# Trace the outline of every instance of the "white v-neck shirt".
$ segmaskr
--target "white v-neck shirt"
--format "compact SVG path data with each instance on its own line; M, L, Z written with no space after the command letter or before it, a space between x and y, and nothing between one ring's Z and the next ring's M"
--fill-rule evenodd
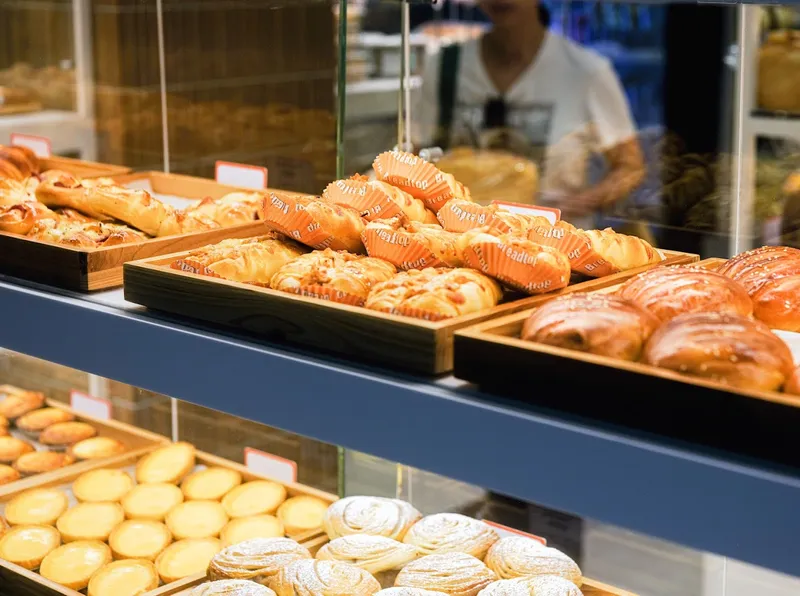
M610 62L596 53L552 32L547 32L537 56L504 96L508 108L507 126L529 145L530 153L539 163L542 181L540 190L557 194L573 194L585 188L587 166L589 155L612 147L634 136L635 130L626 96ZM474 40L462 45L456 87L456 102L451 130L450 147L487 144L487 134L483 130L484 107L487 101L500 97L485 68L481 57L480 40ZM430 146L436 141L439 117L439 85L441 58L437 53L427 58L421 96L412 115L417 147Z

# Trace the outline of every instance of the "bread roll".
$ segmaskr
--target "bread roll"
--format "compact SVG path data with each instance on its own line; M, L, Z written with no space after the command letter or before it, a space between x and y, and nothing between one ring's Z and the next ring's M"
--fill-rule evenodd
M362 239L367 251L370 256L386 260L402 270L421 269L428 267L460 267L464 264L458 245L458 235L447 231L437 224L423 224L397 218L368 223L362 235Z
M495 530L483 522L463 515L452 513L441 513L427 516L412 526L404 538L404 542L415 546L422 555L437 554L452 552L460 552L468 554L482 560L490 548L499 538Z
M582 596L581 590L573 583L565 578L554 575L542 575L536 576L502 580L493 583L479 593L479 596Z
M786 384L784 390L787 393L795 395L800 395L800 367L796 367Z
M198 216L202 219L214 221L219 227L227 227L252 222L259 219L264 197L263 193L251 192L234 192L217 199L206 198L183 210L188 214Z
M49 207L54 208L67 208L74 209L88 216L100 221L109 221L111 217L103 213L90 199L90 192L93 186L67 173L57 172L45 178L37 187L35 193L38 200Z
M482 590L498 578L495 573L477 558L467 554L451 552L449 553L428 555L408 564L398 575L395 586L400 587L422 588L442 592L451 596L476 596Z
M423 517L410 503L397 499L366 496L351 496L339 500L330 505L323 520L323 528L330 539L357 534L364 534L387 537L396 540L402 540L411 526Z
M377 580L364 570L354 566L334 561L299 560L281 568L277 575L270 585L278 596L369 596L379 591L380 585Z
M521 536L509 536L501 539L493 545L486 557L486 564L501 579L510 579L520 577L555 575L567 579L578 587L582 585L582 573L575 561L557 549L546 547L536 540Z
M525 322L521 334L521 339L558 347L630 361L639 360L646 343L660 323L656 317L637 305L620 297L607 294L575 293L559 297L537 308Z
M743 287L729 278L717 272L697 267L685 266L674 266L670 267L658 267L644 272L630 279L621 286L617 293L621 298L634 302L657 317L663 322L681 314L695 312L718 312L750 316L753 310L752 301Z
M365 176L356 175L348 179L335 181L328 185L322 196L336 204L351 207L357 211L368 221L391 218L402 214L409 220L424 223L437 223L436 215L427 209L422 201L415 198L406 192L385 182L377 181L371 181Z
M29 201L5 206L0 206L0 231L24 235L28 234L34 227L37 222L45 220L57 221L60 219L58 214L39 202L35 201Z
M247 579L266 585L276 576L280 569L295 561L313 558L307 548L288 538L258 538L232 545L225 548L212 558L208 568L208 576L210 580L229 579Z
M652 336L645 350L644 361L650 364L685 374L713 380L740 389L779 390L791 376L794 366L791 352L784 342L771 332L765 324L739 315L711 313L692 313L678 316L660 327Z
M360 534L336 538L321 548L316 555L317 560L333 560L351 564L361 568L370 573L385 587L389 587L393 585L398 572L407 564L417 558L418 550L414 545L402 543L386 537Z
M21 147L17 146L4 146L0 145L0 161L9 163L17 169L21 174L23 178L27 178L38 173L39 167L38 160L34 154L32 160L30 154Z
M498 233L512 233L527 234L537 226L551 226L547 218L539 216L513 213L497 205L491 205L483 206L473 202L459 199L450 199L439 211L436 216L440 224L449 231L462 233L476 228L487 227Z

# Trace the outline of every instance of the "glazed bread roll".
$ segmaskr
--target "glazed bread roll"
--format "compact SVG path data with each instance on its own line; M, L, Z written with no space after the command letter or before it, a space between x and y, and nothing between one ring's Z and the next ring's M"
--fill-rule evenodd
M321 548L316 555L317 560L332 560L351 564L361 568L370 573L385 587L391 587L394 583L397 573L407 564L417 558L418 552L415 546L402 543L386 537L360 534L336 538Z
M479 596L582 596L581 590L572 582L562 577L554 575L539 575L541 576L523 577L513 579L501 580L494 582L480 592Z
M685 374L713 380L740 389L779 390L791 376L794 368L792 353L783 341L771 332L765 324L739 315L712 313L692 313L679 316L664 324L653 334L644 352L644 362Z
M34 227L38 222L46 220L56 222L60 219L59 215L41 203L34 201L27 201L12 205L0 206L0 231L23 235L27 235Z
M422 201L413 197L408 193L387 183L379 181L370 181L366 176L356 175L348 179L335 181L328 185L322 196L336 204L351 207L357 211L368 221L391 218L401 214L410 220L422 223L437 223L436 216L427 209Z
M220 580L204 583L194 588L189 592L189 596L276 596L274 591L262 585L246 580Z
M25 178L38 174L40 167L38 157L29 149L19 146L4 146L0 145L0 160L12 164L22 175Z
M525 322L521 334L521 339L552 346L632 361L639 360L646 343L659 324L658 319L635 303L610 294L574 293L559 297L537 308Z
M109 223L68 221L63 218L58 221L46 219L37 221L28 234L29 238L68 246L92 248L110 246L143 241L149 239L146 235L123 225Z
M74 457L64 453L34 451L30 453L23 454L13 463L13 467L23 475L32 475L47 472L61 468L74 463Z
M464 263L458 245L458 235L447 231L437 224L423 224L398 218L369 222L361 236L369 256L380 258L390 262L398 268L404 270L432 267L461 267Z
M67 173L59 172L46 177L36 188L35 193L38 200L45 205L52 208L67 208L74 209L96 220L107 221L112 218L104 213L90 200L90 190L94 187L87 181L82 181Z
M460 514L450 513L442 513L427 516L412 526L404 538L404 542L415 546L421 555L440 554L452 552L459 552L469 554L481 560L485 557L489 549L499 538L495 530L483 522Z
M634 302L663 321L667 321L681 314L695 312L717 312L751 316L753 308L751 299L743 287L722 274L710 270L688 266L673 266L669 267L658 267L644 272L630 279L621 286L617 293L621 298Z
M396 540L402 540L411 526L423 517L410 503L397 499L366 496L351 496L339 500L330 505L323 520L323 528L330 539L357 534L365 534L390 538Z
M278 575L279 570L296 561L313 558L307 548L288 538L259 538L228 546L213 557L208 567L208 576L210 580L231 579L245 579L266 585Z
M537 541L530 538L519 536L503 537L491 547L486 557L486 565L501 579L511 579L519 577L555 575L568 580L577 586L581 586L583 581L581 570L572 559L557 549L546 547Z
M299 560L281 568L275 578L270 585L278 596L368 596L374 594L380 590L380 585L377 580L364 570L354 566L334 561L322 560Z
M787 393L795 395L800 395L800 367L795 368L794 372L786 383L784 390ZM1 480L0 484L2 484Z
M66 422L74 420L74 415L60 408L50 407L46 407L27 413L16 420L16 427L27 434L31 434L36 436L47 427L60 422Z
M603 230L582 230L582 235L589 243L594 251L619 271L623 271L660 262L664 259L659 252L643 239L633 236L616 233L610 227Z
M428 268L421 270L411 270L400 273L390 280L375 286L366 301L365 307L379 311L435 321L477 312L496 306L503 294L500 286L492 279L474 270L461 268L457 269Z
M87 423L78 421L70 421L66 422L60 422L47 426L39 435L38 441L42 444L55 448L62 447L66 447L83 440L93 437L97 435L97 430L91 425Z
M451 552L449 553L428 555L414 561L405 566L398 575L395 586L399 587L420 588L442 592L451 596L476 596L482 590L498 578L495 573L478 559L470 555L462 553Z
M500 233L517 233L525 235L537 226L551 226L546 217L513 213L497 205L491 205L483 206L469 201L458 199L450 199L437 214L437 219L444 228L449 231L462 233L476 228L487 227Z
M28 442L16 437L4 435L0 432L0 463L11 464L24 454L35 452L35 447ZM4 434L8 431L4 429Z
M199 216L202 220L209 220L221 227L225 227L252 222L258 220L264 199L264 194L253 192L234 192L217 199L206 198L191 206L184 209L185 213L195 216Z
M741 253L727 260L717 271L736 280L743 273L775 260L781 260L789 258L800 258L800 249L782 246L765 246Z
M13 421L27 413L42 407L45 398L43 393L30 391L23 391L6 396L0 403L0 415L9 421Z

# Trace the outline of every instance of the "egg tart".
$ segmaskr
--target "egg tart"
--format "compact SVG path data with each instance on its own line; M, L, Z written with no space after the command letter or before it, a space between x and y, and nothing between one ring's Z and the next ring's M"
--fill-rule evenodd
M245 483L231 490L222 500L222 505L230 518L235 518L263 514L274 513L278 507L286 498L286 490L284 486L274 482L263 480L258 480Z
M98 541L76 541L61 546L50 552L42 561L39 571L43 577L73 590L80 591L87 587L90 579L98 570L112 561L111 549L105 544Z
M183 480L181 488L187 500L220 500L231 490L242 483L242 475L237 471L221 467L211 467L192 473Z
M69 504L67 495L63 491L53 488L35 488L26 491L14 497L6 504L5 511L6 518L11 525L54 525L58 519L67 509Z
M188 576L205 572L213 556L223 548L221 542L215 538L197 538L195 539L185 539L173 543L164 550L158 557L155 563L159 576L164 583L170 583Z
M136 466L136 479L139 484L160 483L169 483L176 484L191 471L195 464L195 447L187 442L178 442L157 449L140 459Z
M87 592L88 596L138 596L157 588L159 584L159 578L153 562L142 560L120 560L108 564L95 573L90 579Z
M12 421L27 413L42 407L45 400L44 394L39 392L25 391L9 394L0 403L0 415L6 419Z
M123 470L110 468L93 470L83 473L73 482L72 491L78 501L85 502L119 502L134 486L131 476Z
M12 463L22 455L28 453L35 451L33 445L26 441L12 436L0 436L0 463L4 463L8 464Z
M274 538L283 537L285 533L283 524L279 519L271 515L264 514L260 515L231 519L228 523L220 532L220 538L223 542L225 546L228 546L256 538Z
M61 540L59 532L51 526L33 525L25 525L21 526L15 526L0 536L0 558L30 570L38 568L45 556L61 544Z
M74 463L74 459L69 454L55 452L35 451L21 455L14 463L13 466L21 475L32 475L47 472L61 468Z
M0 464L0 486L13 482L19 479L21 475L18 471L11 466L4 464Z
M183 492L175 484L159 483L154 484L142 484L135 486L123 497L121 504L125 512L126 517L130 519L148 519L156 521L163 521L169 511L184 500Z
M90 424L83 422L70 421L72 422L62 422L50 425L41 432L38 439L41 444L56 448L65 448L75 443L92 437L97 434L97 430Z
M176 539L216 537L228 522L228 517L222 505L216 501L202 500L204 501L186 501L172 508L166 515L165 522L170 531Z
M279 506L276 515L284 525L285 531L289 536L320 528L329 504L321 499L313 496L302 495L289 498Z
M128 520L121 523L111 532L108 541L115 559L146 559L152 561L172 542L172 536L169 530L163 523L151 520Z
M82 503L69 509L58 518L56 527L61 533L64 543L75 541L86 540L95 540L106 541L112 530L124 520L124 511L118 503L106 502L95 502L91 503Z
M80 441L76 443L69 448L69 453L78 460L97 459L110 457L126 452L127 448L124 443L114 438L102 436L97 436Z
M57 423L68 422L74 420L74 415L67 411L60 408L49 407L34 410L18 418L15 424L17 428L29 435L36 436L47 427Z

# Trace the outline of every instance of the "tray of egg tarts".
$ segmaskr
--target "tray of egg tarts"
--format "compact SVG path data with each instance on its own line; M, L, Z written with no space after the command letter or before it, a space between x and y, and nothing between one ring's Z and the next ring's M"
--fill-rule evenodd
M696 255L656 249L641 239L607 230L580 230L564 222L552 222L544 217L513 213L498 205L482 206L471 201L469 190L452 177L414 155L398 152L380 154L374 162L375 181L359 176L332 182L320 197L290 195L279 191L265 193L262 208L263 234L249 238L228 240L201 248L125 264L124 270L125 299L147 307L227 326L267 340L285 341L393 368L439 375L452 370L452 335L458 328L538 304L557 295L609 285L654 266L697 261Z
M252 472L242 465L196 450L190 443L178 442L153 449L145 454L127 453L96 469L72 472L65 470L39 483L0 494L0 582L24 593L105 596L144 593L203 575L211 558L228 546L255 538L285 538L315 550L324 540L322 517L336 496L299 484L274 481Z

